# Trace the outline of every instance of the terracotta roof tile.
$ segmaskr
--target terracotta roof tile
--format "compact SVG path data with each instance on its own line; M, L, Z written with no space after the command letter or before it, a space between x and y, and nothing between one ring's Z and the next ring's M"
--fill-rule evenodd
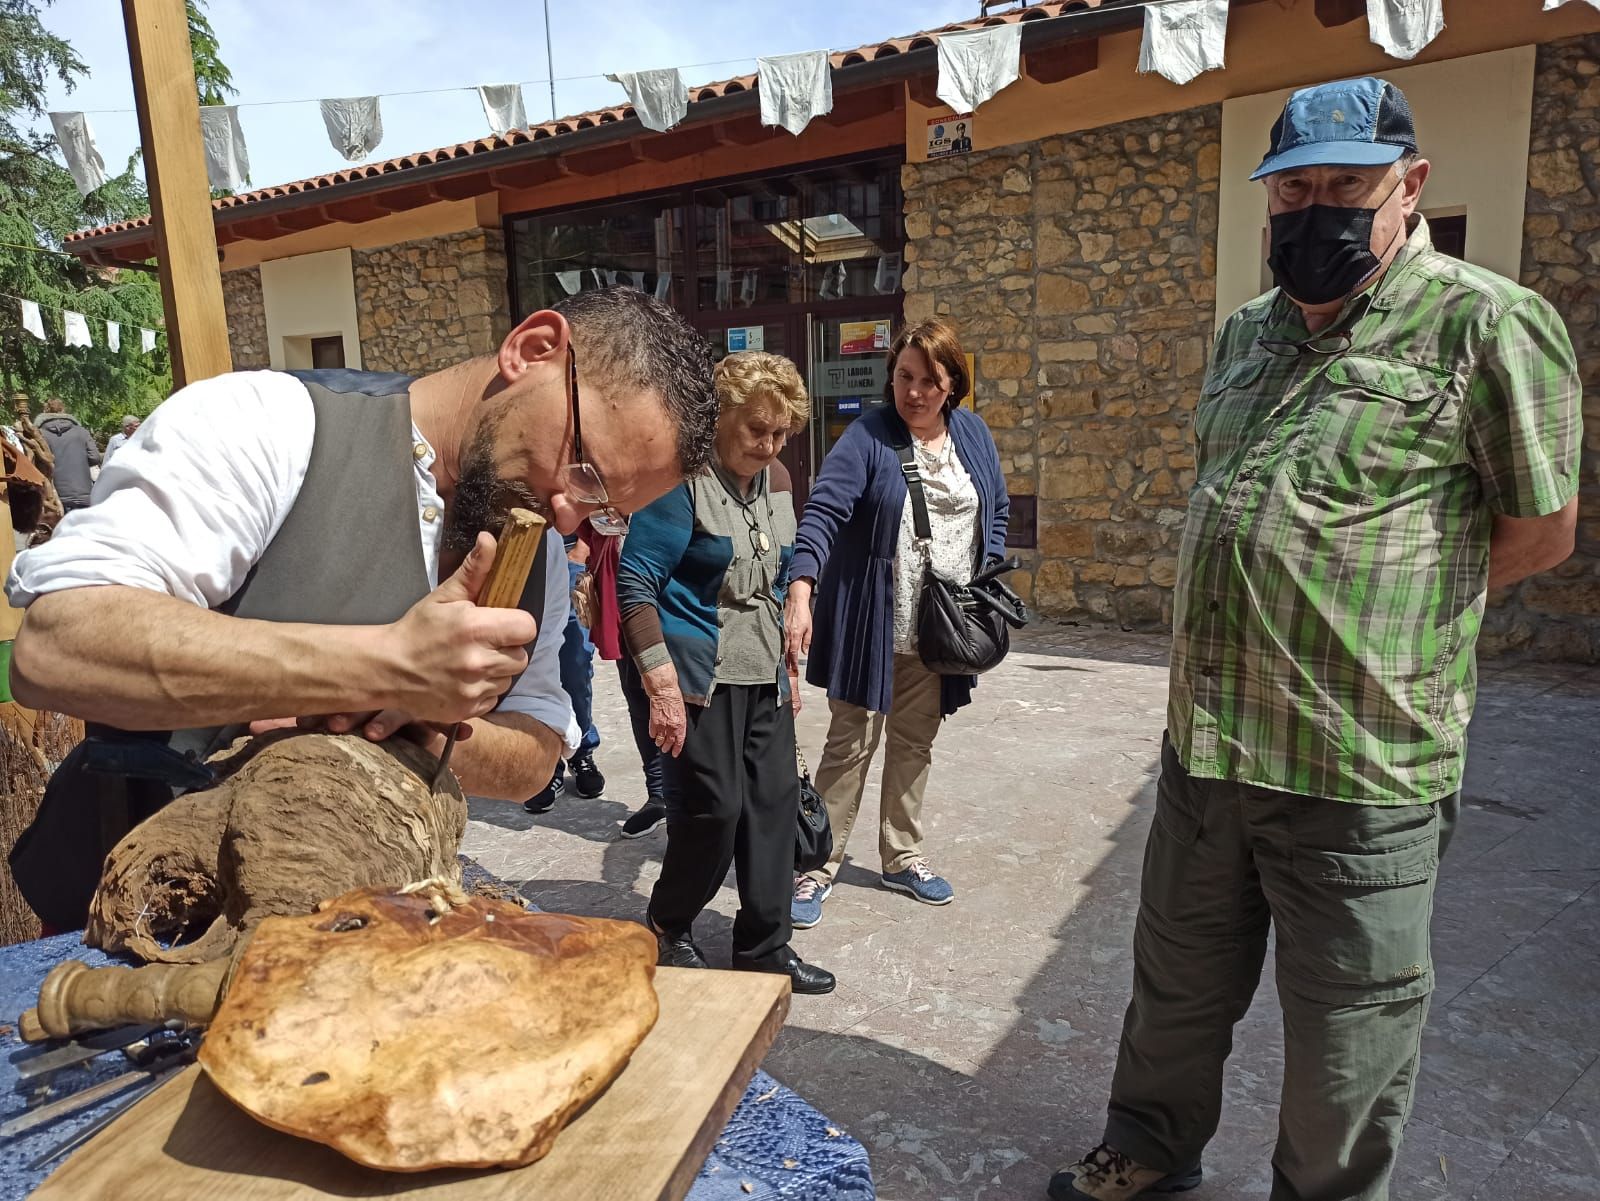
M466 158L522 144L557 138L582 130L633 118L636 113L631 105L618 105L452 145L381 161L354 166L318 176L213 200L213 207L218 213L249 206L264 200L307 193L443 162ZM1040 3L1018 7L925 31L830 55L835 69L853 66L935 46L937 34L1055 17L1067 12L1135 6L1140 0L1046 0ZM689 89L691 104L755 89L757 76L749 74ZM64 238L65 245L150 227L149 215L74 233Z

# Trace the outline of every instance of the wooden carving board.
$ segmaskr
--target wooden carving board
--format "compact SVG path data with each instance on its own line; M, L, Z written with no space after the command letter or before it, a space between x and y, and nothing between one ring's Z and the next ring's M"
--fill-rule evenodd
M660 968L655 978L660 1005L660 1018L617 1080L561 1133L548 1157L522 1169L390 1174L361 1167L330 1148L272 1130L235 1107L193 1066L149 1096L73 1155L32 1195L38 1201L79 1201L93 1197L115 1197L122 1201L181 1201L192 1198L268 1201L386 1196L465 1201L681 1201L783 1023L789 1005L789 981L780 975Z

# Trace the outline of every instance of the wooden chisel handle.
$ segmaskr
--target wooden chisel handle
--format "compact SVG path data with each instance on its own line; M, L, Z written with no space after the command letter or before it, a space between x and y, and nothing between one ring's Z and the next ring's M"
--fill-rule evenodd
M50 972L41 987L37 1007L22 1014L17 1024L23 1040L34 1042L135 1023L157 1024L178 1019L189 1025L209 1025L226 988L233 961L231 956L198 965L156 964L136 968L116 967L92 968L78 960L65 961Z
M496 558L477 602L480 607L513 608L519 605L545 532L546 522L543 517L528 510L516 508L509 511L497 543ZM436 791L444 778L457 736L458 726L453 728L440 755L432 786Z

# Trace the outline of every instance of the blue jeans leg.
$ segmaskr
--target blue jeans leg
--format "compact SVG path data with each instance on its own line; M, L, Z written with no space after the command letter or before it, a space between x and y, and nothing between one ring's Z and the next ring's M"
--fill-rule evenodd
M559 657L561 683L572 704L577 725L582 732L580 751L592 751L600 745L600 735L593 721L593 646L586 631L570 606ZM569 578L573 583L582 570L576 564L569 564Z

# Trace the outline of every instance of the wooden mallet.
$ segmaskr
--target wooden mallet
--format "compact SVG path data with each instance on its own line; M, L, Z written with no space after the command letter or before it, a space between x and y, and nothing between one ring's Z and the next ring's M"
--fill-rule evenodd
M513 508L508 514L497 543L496 558L477 602L480 607L514 608L519 606L546 529L544 517L525 509ZM436 791L444 779L460 727L459 723L452 727L439 759L432 786Z

